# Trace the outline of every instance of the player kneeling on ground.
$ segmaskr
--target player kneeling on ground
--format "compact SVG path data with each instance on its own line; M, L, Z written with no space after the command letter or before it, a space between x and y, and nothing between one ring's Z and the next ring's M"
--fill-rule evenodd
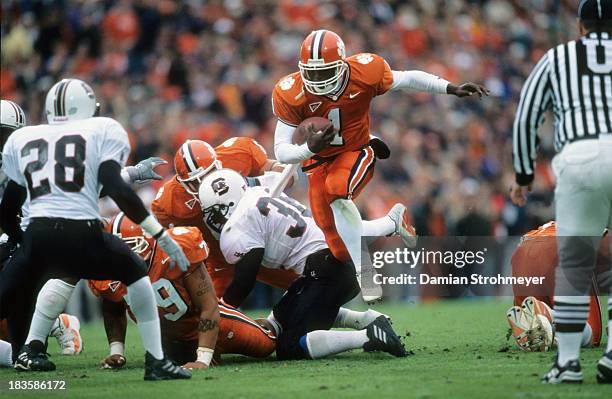
M513 276L540 276L544 277L545 286L514 286L514 306L507 311L507 318L511 329L511 333L520 348L527 351L548 351L555 344L554 335L554 321L555 311L551 308L553 300L555 273L558 263L556 231L556 222L551 221L524 235L520 243L513 254L511 261ZM595 282L595 274L591 289L587 322L582 333L581 346L586 347L596 347L600 345L602 334L602 321L601 306L598 294L598 286ZM609 258L609 249L610 237L607 230L600 244L597 262L599 272L605 269Z
M108 230L125 241L132 249L149 264L148 273L151 280L160 314L163 349L170 359L189 368L207 368L210 364L214 354L233 353L254 357L266 357L275 350L275 338L273 334L242 313L218 304L213 287L204 262L208 255L208 248L199 229L195 227L176 227L168 230L168 234L181 246L191 264L186 272L165 267L168 257L139 226L120 213L110 222ZM103 298L103 316L111 353L101 363L102 368L119 368L125 365L124 347L127 326L126 307L126 287L118 281L98 281L90 280L89 285L93 293Z
M276 351L278 359L320 358L352 349L362 348L367 351L384 351L399 357L405 356L406 352L399 338L393 330L386 316L373 311L363 312L363 319L376 315L367 325L356 323L353 327L366 329L358 331L328 331L337 321L346 320L347 310L339 308L360 292L354 269L334 258L326 244L322 231L318 228L306 207L284 194L276 198L271 197L268 189L261 187L248 188L244 178L234 171L225 169L211 173L203 181L199 190L200 201L205 217L214 218L222 227L220 239L221 250L229 263L236 265L234 279L221 298L226 306L239 307L254 286L260 266L275 269L291 269L301 276L290 287L273 311L268 320L278 334Z

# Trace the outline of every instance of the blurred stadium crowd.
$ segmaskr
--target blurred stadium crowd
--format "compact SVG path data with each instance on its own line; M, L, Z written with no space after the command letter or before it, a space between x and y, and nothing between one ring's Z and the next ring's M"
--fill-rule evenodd
M511 178L511 131L518 94L528 72L546 49L575 35L575 2L554 0L454 0L372 1L148 0L89 1L83 0L2 0L2 65L0 77L0 97L15 100L26 110L30 124L42 121L44 92L60 77L77 77L92 83L102 105L102 114L118 119L129 131L133 145L132 163L155 154L171 161L178 146L187 138L206 140L215 146L231 136L253 136L268 150L271 158L275 120L270 111L270 92L277 79L297 69L297 57L301 41L313 28L322 27L336 31L343 37L349 54L364 51L375 52L385 57L394 70L421 69L455 82L472 81L486 84L494 96L483 100L457 101L452 97L423 94L392 93L376 99L372 111L372 130L392 147L392 159L379 162L376 176L357 203L368 218L382 216L393 202L401 201L410 207L419 235L496 235L521 234L551 217L552 174L549 170L551 139L543 137L544 154L538 165L538 176L530 206L520 210L509 203L507 193ZM293 193L305 200L305 178ZM142 195L151 199L159 185L143 189ZM171 163L162 172L169 177L173 172Z

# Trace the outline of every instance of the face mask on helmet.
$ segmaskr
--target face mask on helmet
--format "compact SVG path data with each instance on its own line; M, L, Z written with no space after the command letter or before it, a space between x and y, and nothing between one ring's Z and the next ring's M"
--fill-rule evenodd
M217 204L203 209L203 213L206 224L215 232L218 234L220 234L223 227L227 222L230 215L231 217L230 210L232 204L234 203L230 203L230 206L222 204Z
M123 212L121 212L109 221L105 229L105 230L123 240L130 248L134 252L145 260L149 260L150 256L153 252L154 240L144 232L140 226L128 219Z
M145 260L149 260L148 259L151 253L150 247L151 247L150 243L146 239L144 236L135 236L131 237L121 238L132 250L134 252L140 256Z
M332 93L339 89L343 81L342 79L347 68L346 64L342 61L333 62L333 63L318 65L300 63L299 66L303 82L306 90L315 95L324 95Z
M178 176L177 179L183 186L187 192L197 198L198 192L203 179L206 175L207 170L203 173L187 179L182 179Z

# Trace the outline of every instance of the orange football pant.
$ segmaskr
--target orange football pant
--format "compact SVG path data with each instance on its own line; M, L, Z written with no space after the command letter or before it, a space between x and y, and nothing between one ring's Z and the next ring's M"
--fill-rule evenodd
M276 338L273 332L271 332L259 325L252 319L237 310L219 303L220 321L218 338L215 352L219 354L240 354L246 356L258 358L264 358L270 355L276 349Z
M372 148L368 146L361 150L344 152L335 157L332 161L324 163L307 172L309 181L309 200L314 220L324 233L328 246L335 257L342 262L350 261L351 257L336 229L334 217L330 204L337 199L352 199L357 197L373 176L376 159ZM308 161L305 166L312 164L318 161Z

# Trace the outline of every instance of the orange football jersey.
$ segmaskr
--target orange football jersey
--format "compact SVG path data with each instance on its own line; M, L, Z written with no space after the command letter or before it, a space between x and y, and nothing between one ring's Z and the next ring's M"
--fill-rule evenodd
M180 245L191 265L187 272L183 272L177 267L170 268L168 255L159 246L155 246L149 264L148 274L156 296L162 329L165 338L181 340L196 340L198 335L196 327L199 316L195 311L183 282L184 278L195 270L207 257L207 247L198 228L192 227L176 227L168 230L169 235ZM97 281L89 280L89 286L94 294L110 301L119 302L127 299L127 286L117 281Z
M283 122L290 125L296 126L309 117L322 117L330 119L339 133L334 139L329 147L317 154L324 157L331 156L346 151L358 150L368 144L370 138L369 121L369 110L371 101L374 97L385 93L391 87L393 80L391 69L385 60L376 54L360 53L347 58L348 70L342 86L336 97L315 95L304 89L301 74L297 72L281 78L274 88L272 96L273 113Z

